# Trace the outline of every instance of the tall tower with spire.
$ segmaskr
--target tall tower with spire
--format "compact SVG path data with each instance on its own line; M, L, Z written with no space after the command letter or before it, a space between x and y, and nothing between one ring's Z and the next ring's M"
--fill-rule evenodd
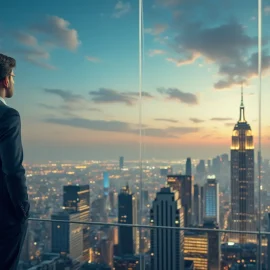
M256 219L254 205L254 150L253 137L250 125L247 122L245 118L245 109L243 99L243 85L241 88L241 95L240 114L239 119L233 130L231 150L231 230L248 231L256 231ZM233 234L229 237L232 242L243 243L255 242L257 240L254 236L246 234Z

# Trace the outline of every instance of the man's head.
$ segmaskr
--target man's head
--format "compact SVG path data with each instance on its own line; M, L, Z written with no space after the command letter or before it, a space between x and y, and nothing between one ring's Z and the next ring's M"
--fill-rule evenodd
M16 65L16 60L12 58L2 54L0 54L0 92L3 98L10 98L13 96L14 90L14 69Z

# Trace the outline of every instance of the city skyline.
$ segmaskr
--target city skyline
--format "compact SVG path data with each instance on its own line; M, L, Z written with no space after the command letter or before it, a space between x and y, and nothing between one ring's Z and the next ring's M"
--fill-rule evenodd
M139 158L138 101L138 1L98 1L84 2L79 5L70 1L60 1L54 5L49 1L39 5L30 0L31 10L18 0L14 11L11 3L6 3L5 9L12 10L13 17L7 12L2 15L0 21L0 51L17 58L15 97L6 102L20 111L22 122L22 134L26 161L105 159L115 159L123 155L127 160ZM258 123L257 94L257 6L251 1L240 2L212 3L206 0L203 5L196 1L150 0L144 4L144 43L143 96L144 158L184 158L188 156L206 159L219 153L229 152L231 131L237 119L237 112L240 101L240 83L244 81L245 104L247 109L247 117L252 125L256 148ZM263 30L263 67L264 75L268 75L270 56L268 51L269 39L266 29L270 19L270 6L264 5ZM263 117L262 156L270 157L269 137L270 123ZM263 91L263 115L267 115L269 111L267 104L270 94ZM269 77L263 76L263 90L269 83Z

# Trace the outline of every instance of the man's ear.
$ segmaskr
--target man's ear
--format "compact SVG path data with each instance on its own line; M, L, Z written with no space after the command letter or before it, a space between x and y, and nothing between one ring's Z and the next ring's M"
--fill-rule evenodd
M6 88L9 86L9 81L8 77L5 77L1 82L0 80L0 84L4 85L2 86Z

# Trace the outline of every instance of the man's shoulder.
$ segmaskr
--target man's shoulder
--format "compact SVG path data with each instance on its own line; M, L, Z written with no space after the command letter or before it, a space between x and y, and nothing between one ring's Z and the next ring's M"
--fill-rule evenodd
M15 109L11 107L7 106L1 106L0 109L0 117L5 116L13 116L15 115L20 116L19 112Z
M0 109L0 125L1 127L13 125L20 125L20 116L19 112L15 109L11 107L5 106L1 106Z

